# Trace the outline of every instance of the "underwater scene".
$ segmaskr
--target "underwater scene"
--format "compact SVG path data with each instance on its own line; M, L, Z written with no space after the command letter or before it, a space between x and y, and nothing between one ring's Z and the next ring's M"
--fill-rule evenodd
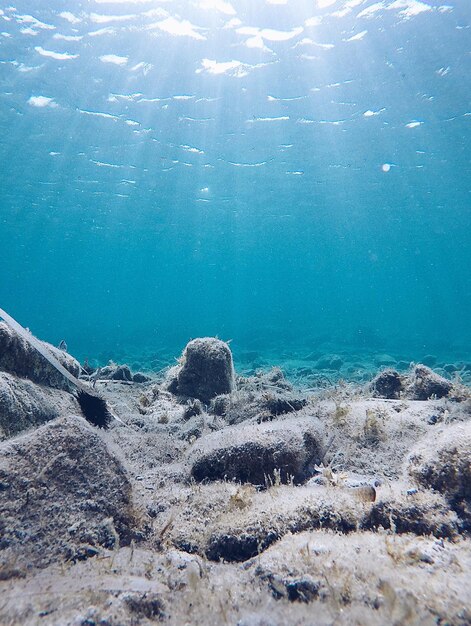
M471 0L0 0L0 626L471 626Z
M471 141L471 4L466 0L381 0L236 0L22 0L0 3L0 117L1 123L0 304L33 333L57 346L63 339L74 356L102 365L112 359L152 370L173 361L191 337L213 336L230 341L235 360L248 368L306 359L354 378L365 366L424 360L460 372L469 360L471 295L470 145Z

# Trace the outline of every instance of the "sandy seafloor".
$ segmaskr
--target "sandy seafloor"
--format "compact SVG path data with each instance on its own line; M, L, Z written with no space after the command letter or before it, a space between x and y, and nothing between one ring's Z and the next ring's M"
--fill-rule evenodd
M117 417L106 430L86 423L73 396L57 386L35 382L35 376L19 376L4 364L0 373L0 597L0 625L127 626L139 624L271 626L329 624L471 624L471 403L469 363L430 362L433 370L453 382L445 398L414 399L414 366L377 354L364 359L318 355L284 360L283 372L253 353L236 362L236 382L232 392L205 403L168 391L169 371L149 372L145 383L100 378L94 383ZM369 383L377 373L392 365L404 373L404 390L397 399L380 398Z

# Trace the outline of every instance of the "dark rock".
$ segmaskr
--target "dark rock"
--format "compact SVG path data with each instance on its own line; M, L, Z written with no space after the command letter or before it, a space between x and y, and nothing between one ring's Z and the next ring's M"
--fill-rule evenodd
M164 605L163 601L159 594L152 592L141 593L137 592L130 592L123 595L122 597L128 610L138 618L146 618L149 620L162 620L165 618Z
M32 567L45 567L59 560L87 558L99 547L113 548L119 540L121 546L129 543L135 524L131 499L131 487L126 473L120 462L112 455L99 435L83 418L69 417L52 421L29 434L18 437L0 445L0 481L8 486L0 492L0 569L4 563L14 562L28 569Z
M446 397L452 389L452 383L448 380L440 376L424 365L418 363L414 368L408 382L406 390L407 396L414 400L427 400L433 397L439 398Z
M421 500L417 495L414 500L405 502L400 500L381 500L374 503L361 524L362 530L392 529L398 533L412 533L418 535L432 535L436 537L452 538L457 536L459 530L456 515L450 511L443 498L422 496Z
M322 446L319 426L314 419L302 419L235 427L230 427L207 436L200 445L195 446L191 459L192 463L191 475L198 481L209 480L235 480L243 483L248 482L257 485L266 485L267 480L275 482L275 475L278 471L281 482L286 483L293 479L296 484L306 479L315 464L319 463L322 457L321 450Z
M439 492L445 496L452 507L463 520L467 530L471 530L471 422L466 422L445 427L442 432L434 432L418 443L411 453L408 460L408 472L415 480L419 484Z
M372 394L376 397L390 399L398 399L404 388L403 383L403 379L399 373L392 369L387 369L377 375L371 382L370 387Z
M27 378L36 383L60 389L69 390L70 384L40 353L6 324L0 321L0 370L23 378ZM59 349L45 342L41 342L48 351L74 376L78 378L80 371L80 364L71 356Z
M352 496L332 489L319 487L315 500L306 491L300 498L294 489L291 498L286 493L278 501L275 493L272 497L274 500L273 504L251 511L249 507L245 512L235 515L213 529L208 528L209 539L198 549L198 553L214 561L223 560L227 562L241 562L258 555L279 539L290 533L294 534L313 529L330 529L336 532L349 533L359 529L364 513Z
M134 374L132 378L133 382L138 383L143 383L148 382L152 379L148 376L147 376L140 372L138 372Z
M170 392L187 397L196 398L206 403L218 395L229 393L235 388L235 378L231 351L226 343L218 339L209 337L192 340L188 343L182 355L182 362L175 373L174 378L168 388Z
M299 602L308 603L318 598L321 587L320 583L307 576L299 578L290 577L290 576L285 577L271 572L267 573L260 573L260 579L266 580L274 598L279 599L284 598L291 602ZM260 572L257 569L257 574Z
M209 409L212 414L219 416L225 416L231 405L231 398L229 394L220 395L215 397L211 402Z
M188 400L183 413L183 419L187 420L195 416L203 414L203 406L200 400L193 399Z
M307 399L296 397L295 395L287 393L283 395L277 394L263 394L262 396L261 403L262 407L268 411L272 416L276 416L301 410L307 403Z
M116 365L110 362L110 364L99 369L98 373L96 377L101 380L115 380L131 382L133 378L130 368L126 365Z
M129 367L126 365L119 365L115 370L110 377L112 380L131 381L133 380L133 377Z
M206 551L206 557L210 560L214 561L241 562L245 561L255 556L267 548L281 537L275 532L264 532L259 528L247 528L245 532L237 534L215 534L210 539Z
M74 396L64 391L38 385L30 381L0 371L0 439L13 436L26 429L37 426L65 414L79 414L80 410Z

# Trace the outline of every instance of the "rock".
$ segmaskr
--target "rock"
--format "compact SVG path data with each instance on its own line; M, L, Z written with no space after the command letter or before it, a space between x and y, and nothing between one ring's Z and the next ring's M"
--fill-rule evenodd
M68 390L71 384L34 348L5 323L0 322L0 370L16 375L22 378L27 378L39 384L60 389ZM74 376L78 378L80 371L80 364L70 355L46 342L42 342L58 361Z
M133 377L129 367L126 365L121 365L116 368L116 370L112 373L111 378L113 380L132 381Z
M97 378L101 380L113 380L126 381L130 382L134 379L130 369L127 365L117 365L113 363L110 364L101 368L98 373Z
M406 392L408 397L414 400L427 400L433 397L439 398L446 397L452 389L452 383L448 380L440 376L424 365L418 363L414 368L408 382Z
M410 361L400 360L396 363L396 369L400 371L404 371L408 370L410 366Z
M32 427L36 427L46 422L65 414L80 414L80 408L73 395L66 392L38 385L32 382L0 371L0 440L17 434L22 431Z
M281 393L287 391L292 391L294 386L286 379L281 368L277 367L272 367L270 370L266 371L259 370L252 375L245 377L239 376L237 379L237 386L238 390L244 390L252 394L256 391L265 391Z
M235 377L231 351L226 343L216 338L207 337L193 340L188 343L183 353L181 364L174 373L174 378L168 388L171 392L185 397L196 398L206 403L218 395L230 393L235 387Z
M387 369L377 375L370 384L370 388L374 397L389 399L398 399L404 388L403 385L403 380L400 374L396 371L392 369Z
M390 355L388 354L377 354L374 359L375 365L379 367L384 366L388 366L395 365L396 361L396 359Z
M418 535L432 535L436 537L453 538L458 534L458 521L455 513L449 510L446 500L438 494L424 493L417 493L409 500L393 496L380 498L377 502L373 503L370 510L365 516L361 523L361 528L365 530L392 529L397 533L412 533Z
M209 435L199 444L195 445L191 458L191 474L196 481L233 480L243 483L249 482L256 485L266 485L268 481L275 482L277 472L282 483L288 483L292 478L295 483L300 483L312 473L314 465L320 463L322 456L322 440L318 421L312 418L298 418L257 425L253 424L227 428Z
M210 537L205 552L206 557L211 561L242 562L254 557L260 552L266 549L280 538L279 533L263 528L256 528L248 526L244 531L231 534L214 534Z
M152 621L162 621L165 617L164 604L160 595L154 592L127 592L121 596L121 597L130 613L136 616L137 620L141 618L146 618Z
M437 357L434 355L429 355L431 354L424 356L423 360L422 358L422 363L427 366L430 367L431 367L437 363Z
M203 406L201 402L197 399L189 399L185 407L183 414L183 420L187 420L195 416L203 414Z
M318 598L321 586L319 582L307 576L297 578L290 576L283 577L270 572L268 573L263 572L262 568L258 568L257 573L261 580L267 582L269 588L274 598L279 599L284 598L291 602L301 602L308 603Z
M295 412L300 410L308 404L306 398L299 397L291 393L280 394L278 393L266 393L262 394L261 403L262 408L268 412L272 416L276 416L292 412Z
M211 403L209 409L210 412L217 416L225 416L229 410L231 406L231 398L230 394L225 394L214 397Z
M340 356L336 355L325 355L318 360L315 365L315 368L319 370L332 370L336 371L340 370L343 364L343 360Z
M35 567L43 568L54 562L66 560L75 561L82 560L94 555L99 547L112 548L119 543L124 546L130 541L134 520L131 498L131 487L126 473L120 462L109 450L97 432L83 418L67 417L52 421L33 432L8 441L0 445L0 569L14 562L17 569L26 570Z
M151 378L140 372L133 374L128 365L118 365L111 363L99 369L96 375L96 378L102 380L111 380L140 383L149 382Z
M465 522L467 530L471 530L471 423L469 422L455 424L444 428L440 433L435 431L418 443L411 452L407 464L407 470L417 483L441 493L447 498L451 506Z
M138 372L134 374L132 378L133 382L138 383L143 383L151 381L150 377L140 372Z
M210 403L209 412L219 416L223 416L226 422L231 425L240 423L255 418L259 421L269 421L280 415L298 411L307 405L307 399L288 391L279 390L278 388L274 388L274 390L257 392L246 390L242 387L237 394L218 396Z

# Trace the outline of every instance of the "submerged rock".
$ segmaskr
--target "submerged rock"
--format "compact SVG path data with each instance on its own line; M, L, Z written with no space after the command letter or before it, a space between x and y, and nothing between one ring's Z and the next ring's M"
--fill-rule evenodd
M129 382L133 381L133 376L130 369L128 365L123 365L109 364L99 369L97 373L96 378L102 380L110 380L125 381Z
M229 346L224 342L216 338L207 337L193 340L188 343L182 355L181 364L173 373L173 378L168 389L174 394L198 399L206 403L218 395L230 393L235 387L235 377L232 356Z
M370 386L373 396L380 398L391 399L398 399L404 388L403 383L403 379L399 373L392 369L387 369L376 376L371 382Z
M450 381L434 372L429 367L419 364L414 367L407 386L407 394L410 399L417 400L427 400L433 397L439 398L446 397L451 390L453 385Z
M209 407L209 413L224 417L225 421L232 425L255 418L259 422L272 420L281 415L302 410L307 404L307 399L299 394L281 390L275 387L273 391L256 391L246 388L241 382L237 394L227 394L215 397Z
M78 404L72 395L63 391L41 386L29 381L0 371L0 440L17 434L22 431L32 427L36 427L61 415L80 412Z
M322 439L318 422L312 419L299 418L257 425L253 424L228 428L210 435L194 447L191 458L191 474L197 481L234 480L243 483L249 482L256 485L266 485L277 480L283 483L294 482L299 483L306 479L313 471L313 467L322 460Z
M140 372L136 372L138 373L133 374L132 380L136 383L143 383L151 381L152 379L148 376Z
M465 522L467 530L471 530L471 422L465 422L446 427L441 433L433 432L414 447L408 459L408 473L421 485L442 493Z
M379 367L384 366L388 366L395 365L396 361L396 359L390 355L388 354L377 354L374 359L375 365Z
M27 378L37 383L51 387L68 390L71 384L34 348L5 323L0 322L0 370L16 375L22 378ZM46 342L42 342L47 350L74 376L78 378L80 371L80 364L70 355Z
M340 356L336 355L325 355L318 359L314 367L319 370L332 370L336 371L340 370L344 362Z
M58 560L81 560L97 554L99 546L112 548L119 542L124 545L129 542L134 521L131 500L131 487L125 470L97 433L83 418L68 417L55 420L33 432L0 445L0 568L8 569L13 562L17 571L25 571L33 567L45 567Z
M427 366L430 367L434 366L437 362L437 358L435 355L427 354L429 355L424 356L422 360L422 363Z

